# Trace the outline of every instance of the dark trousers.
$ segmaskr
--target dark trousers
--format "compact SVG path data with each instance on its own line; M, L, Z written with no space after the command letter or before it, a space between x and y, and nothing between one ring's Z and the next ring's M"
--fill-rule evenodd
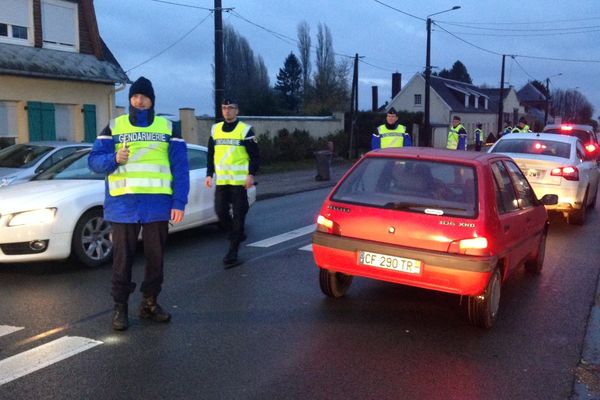
M134 261L139 233L141 228L143 228L142 234L146 264L145 269L145 276L140 289L145 297L156 296L160 293L163 281L163 258L168 232L168 220L144 224L112 223L113 231L112 235L113 247L113 267L111 295L116 303L126 303L130 294L134 291L136 285L132 280L132 266Z
M238 245L242 240L244 233L245 218L249 208L247 193L246 189L240 185L217 185L215 192L215 211L218 217L221 228L229 232L229 239L233 245Z

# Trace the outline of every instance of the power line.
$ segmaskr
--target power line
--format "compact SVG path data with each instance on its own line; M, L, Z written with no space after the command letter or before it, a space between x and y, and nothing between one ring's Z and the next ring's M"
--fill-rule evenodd
M151 1L172 5L176 5L176 6L192 8L205 10L209 11L213 11L213 9L204 7L195 6L187 4L173 2L169 1L161 0L149 0Z
M491 50L489 50L474 44L465 40L451 32L440 26L437 22L433 22L434 26L435 25L445 32L459 40L473 47L488 53L501 56L502 54L499 53Z
M139 64L125 71L127 73L149 62L157 57L161 55L176 45L188 36L213 14L212 9L200 22L170 45L165 48L146 60ZM157 1L159 0L154 0Z
M232 11L231 14L232 15L248 23L265 31L269 33L275 37L289 44L296 44L297 40L293 38L291 38L285 35L281 34L263 26L251 21L248 19L239 14L238 12Z
M511 56L511 57L518 67L528 76L533 80L536 80L536 78L534 77L525 70L524 68L518 61L515 57L516 56Z
M426 19L411 14L396 8L390 5L378 0L374 0L375 2L380 4L384 6L394 10L402 14L406 15L424 22L426 21Z
M437 21L442 23L451 24L455 24L478 25L506 25L510 26L519 25L525 25L527 26L536 25L553 24L563 22L577 22L593 20L600 20L600 17L590 17L588 18L560 20L531 21L526 21L520 22L516 21L506 22L498 22L496 21L492 22L488 22L456 21Z
M538 32L561 31L568 31L588 29L595 29L600 28L600 25L595 25L591 26L566 27L562 28L544 28L534 29L530 28L524 29L519 29L511 28L510 31L513 32ZM448 22L444 22L436 21L439 23L443 23L449 25L471 29L476 30L480 30L499 31L506 32L506 28L489 28L472 26L467 24L463 24Z
M535 37L564 35L581 34L585 34L600 31L600 29L595 29L595 30L572 32L565 32L545 33L519 34L503 33L505 34L487 33L460 32L455 32L453 33L472 36L499 37Z

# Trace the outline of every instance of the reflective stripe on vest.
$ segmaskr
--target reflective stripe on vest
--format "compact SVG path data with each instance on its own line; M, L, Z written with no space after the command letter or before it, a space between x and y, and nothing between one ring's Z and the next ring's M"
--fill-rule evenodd
M447 149L456 150L458 149L459 135L459 130L464 127L463 126L462 124L459 124L455 127L451 127L450 130L448 134L447 145Z
M380 137L380 148L403 147L404 143L404 135L406 132L406 127L398 123L396 129L391 130L387 128L385 124L378 126L377 130Z
M116 151L120 150L126 141L130 152L128 162L121 165L107 177L110 196L117 196L127 194L173 194L171 184L173 178L171 172L168 151L172 130L170 121L162 117L155 116L152 125L145 127L138 127L131 124L128 115L122 115L111 121L111 128Z
M217 185L244 185L246 178L249 173L249 156L243 143L246 136L252 127L240 121L239 120L234 130L230 132L224 132L222 128L224 123L222 122L213 125L211 129L211 135L213 139L215 147L214 160L215 164L216 182Z

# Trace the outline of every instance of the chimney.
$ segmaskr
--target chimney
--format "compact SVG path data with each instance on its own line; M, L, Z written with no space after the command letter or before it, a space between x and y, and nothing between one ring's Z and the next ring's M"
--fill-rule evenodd
M392 74L392 100L401 90L401 74L397 72L396 72Z
M372 110L373 112L377 112L378 108L378 86L372 86Z

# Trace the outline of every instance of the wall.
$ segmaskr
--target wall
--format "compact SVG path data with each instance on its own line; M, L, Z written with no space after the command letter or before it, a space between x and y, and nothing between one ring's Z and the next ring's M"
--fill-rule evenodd
M328 117L292 116L239 116L240 120L252 126L256 135L267 133L271 136L276 135L278 131L285 128L292 133L295 129L308 131L313 138L324 137L331 133L335 133L344 129L344 114L340 112ZM180 113L181 127L183 138L189 143L193 143L203 145L207 145L212 124L214 124L214 119L210 117L195 117L193 108L181 108Z
M81 111L84 104L94 104L96 108L96 130L99 131L107 125L109 120L114 115L110 105L114 103L114 86L110 84L97 84L88 82L34 78L0 75L0 102L5 101L16 105L13 118L17 130L18 142L27 142L29 137L26 106L28 101L37 101L65 105L72 111L72 124L74 132L68 134L77 141L83 140L83 117Z

